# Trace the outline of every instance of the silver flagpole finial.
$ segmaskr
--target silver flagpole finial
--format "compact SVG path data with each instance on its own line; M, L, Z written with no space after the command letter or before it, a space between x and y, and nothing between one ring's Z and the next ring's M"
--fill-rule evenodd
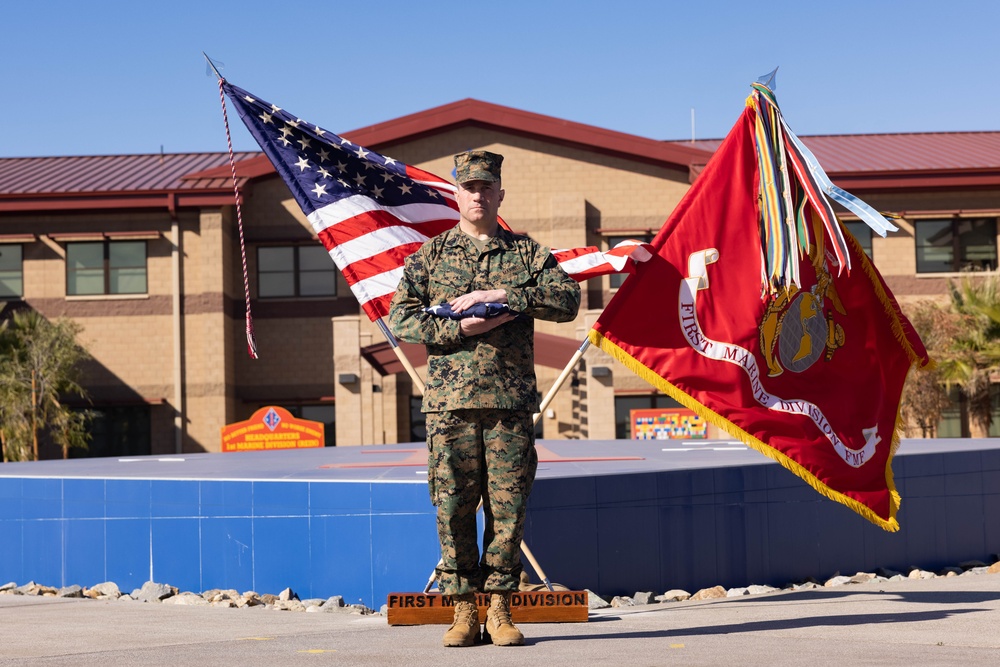
M756 82L765 86L769 89L773 91L775 90L775 83L776 74L779 68L777 67L769 73L758 78Z
M214 73L219 80L224 80L224 78L221 74L215 62L203 51L202 53L206 60L209 69L206 69L206 74ZM219 62L219 65L224 67L224 63Z

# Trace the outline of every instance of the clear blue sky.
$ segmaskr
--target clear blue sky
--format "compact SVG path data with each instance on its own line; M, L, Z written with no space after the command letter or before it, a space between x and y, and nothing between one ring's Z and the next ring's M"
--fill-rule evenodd
M0 99L7 117L0 138L0 157L160 152L219 151L226 148L215 79L207 77L202 51L225 64L222 75L235 84L324 128L344 132L468 97L655 139L690 139L692 107L697 138L722 137L736 120L753 79L780 65L776 92L787 121L798 134L1000 130L1000 2L959 0L773 1L496 0L482 3L384 0L193 1L11 0L0 12ZM254 150L253 140L235 117L234 147Z

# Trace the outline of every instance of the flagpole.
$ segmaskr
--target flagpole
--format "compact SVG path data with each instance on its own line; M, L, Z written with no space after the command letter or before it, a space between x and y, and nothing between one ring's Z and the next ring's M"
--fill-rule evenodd
M425 386L415 369L400 347L398 341L388 328L381 317L380 319L374 320L391 346L395 354L404 367L412 381L419 391L422 396L425 392Z
M539 408L539 412L534 415L533 419L536 424L541 416L552 401L555 395L564 383L591 344L588 336L581 344L546 395L540 404Z

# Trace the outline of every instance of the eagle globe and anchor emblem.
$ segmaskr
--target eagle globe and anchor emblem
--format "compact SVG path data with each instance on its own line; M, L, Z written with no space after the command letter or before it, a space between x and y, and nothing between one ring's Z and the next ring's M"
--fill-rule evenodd
M813 262L816 270L817 282L808 290L792 285L769 302L759 326L759 339L761 350L767 365L769 377L776 377L786 370L797 373L806 371L821 358L829 362L838 348L845 344L845 333L842 326L835 321L833 310L842 315L846 316L846 312L838 296L825 262ZM834 310L824 309L827 299L831 302Z
M792 286L776 295L768 304L758 324L760 354L766 363L768 377L774 378L788 371L802 373L814 366L821 358L831 362L837 350L846 344L846 332L836 320L837 315L846 318L847 314L826 264L836 266L836 260L814 245L809 253L816 281L811 287ZM865 445L857 449L849 447L826 417L821 407L806 399L773 394L762 381L763 370L758 365L758 354L737 344L713 339L703 331L697 317L698 293L709 289L708 266L720 260L719 250L711 248L689 254L687 277L680 282L678 309L680 325L689 346L704 357L717 361L735 364L744 371L755 401L767 409L804 416L811 420L830 443L839 457L851 467L858 468L871 460L881 439L877 423L860 431Z

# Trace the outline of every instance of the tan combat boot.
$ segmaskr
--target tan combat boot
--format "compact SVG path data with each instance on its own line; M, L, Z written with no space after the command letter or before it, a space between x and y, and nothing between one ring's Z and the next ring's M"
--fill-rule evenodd
M483 636L484 642L488 637L496 646L519 646L524 644L524 636L511 621L510 603L511 591L492 593L484 627Z
M443 637L443 647L454 647L471 646L480 640L480 627L475 593L456 595L451 596L454 606L454 612L453 623Z

